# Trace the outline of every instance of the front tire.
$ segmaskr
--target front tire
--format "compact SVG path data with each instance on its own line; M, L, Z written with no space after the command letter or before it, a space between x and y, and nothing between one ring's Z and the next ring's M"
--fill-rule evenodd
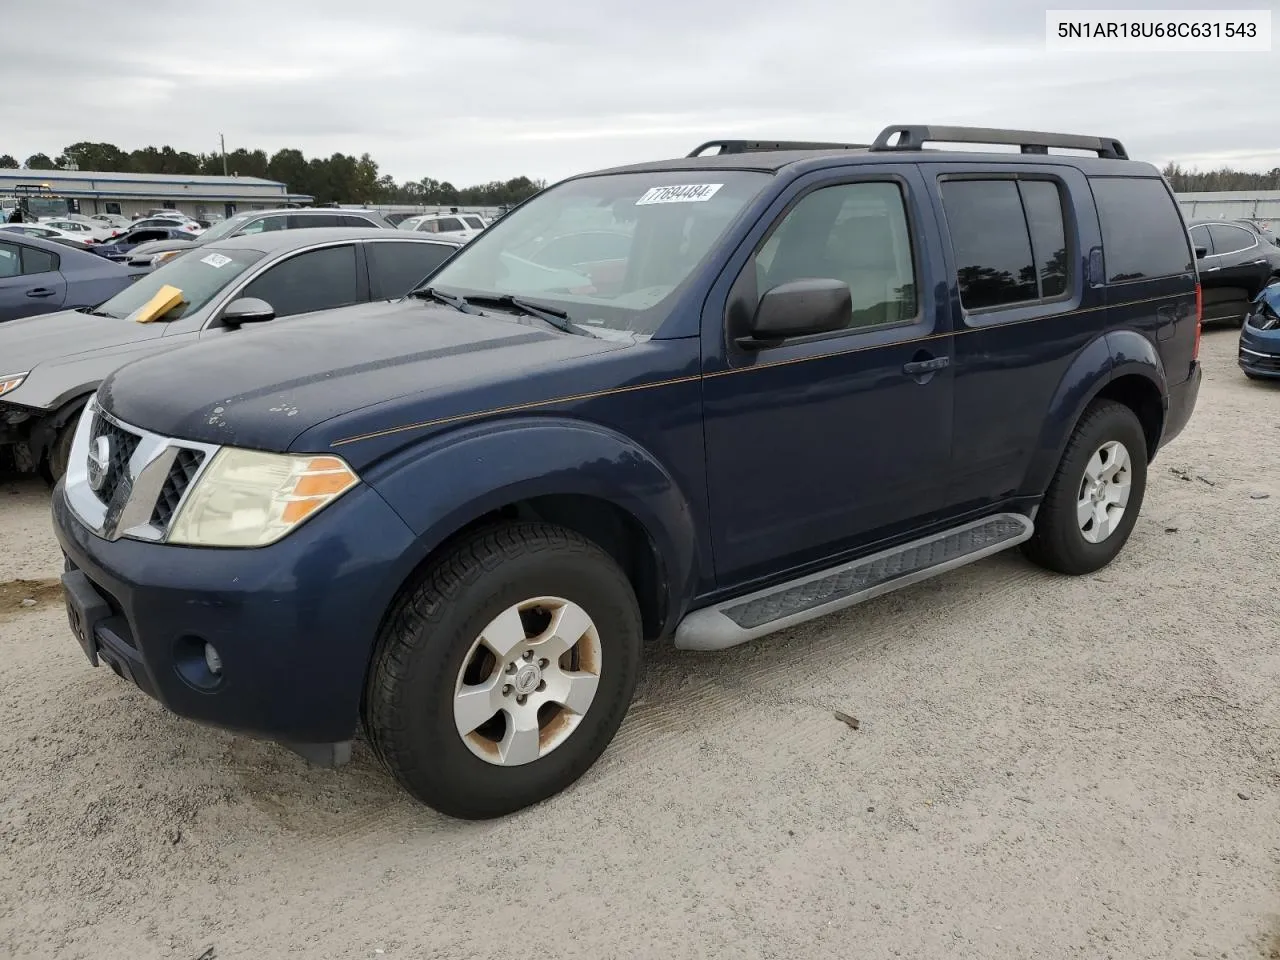
M379 638L366 690L364 720L374 749L398 782L417 798L444 814L464 819L497 818L541 801L568 787L592 766L615 735L632 698L639 670L643 630L636 597L623 571L603 549L572 531L543 523L514 523L480 531L451 549L396 601Z
M66 472L78 419L74 417L58 431L41 466L41 471L46 481L52 486L60 480Z
M1137 416L1127 405L1102 399L1090 405L1075 428L1036 518L1034 536L1023 545L1024 553L1037 564L1060 573L1076 575L1094 572L1110 563L1120 552L1132 531L1144 499L1148 464L1146 438Z

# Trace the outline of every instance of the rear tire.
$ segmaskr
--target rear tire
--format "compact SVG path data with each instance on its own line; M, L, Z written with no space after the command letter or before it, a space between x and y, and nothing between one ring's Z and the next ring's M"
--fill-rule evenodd
M591 767L615 735L629 705L638 677L642 640L641 618L635 594L623 571L601 547L571 531L544 523L514 523L479 531L452 548L394 602L377 644L366 688L364 718L372 746L397 781L414 796L444 814L468 820L502 816L544 800L569 786Z
M1089 406L1074 430L1036 517L1034 536L1023 545L1023 552L1036 564L1063 574L1078 575L1093 572L1109 564L1120 552L1133 529L1144 499L1147 470L1146 436L1137 417L1129 407L1114 401L1100 399Z

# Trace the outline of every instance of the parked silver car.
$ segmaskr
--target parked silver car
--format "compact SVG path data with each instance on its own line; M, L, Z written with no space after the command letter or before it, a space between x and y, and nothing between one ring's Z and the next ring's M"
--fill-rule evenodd
M462 246L457 240L378 229L326 228L272 232L228 239L208 245L155 270L96 307L16 320L0 325L0 455L7 450L18 471L41 470L53 481L63 474L78 412L103 379L115 369L137 358L218 337L244 334L246 327L346 306L402 298ZM155 297L175 299L173 306L149 318Z

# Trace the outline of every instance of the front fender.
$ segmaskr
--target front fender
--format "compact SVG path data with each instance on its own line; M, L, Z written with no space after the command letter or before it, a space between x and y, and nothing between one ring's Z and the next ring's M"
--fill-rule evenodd
M479 424L438 435L378 463L363 479L381 494L419 538L425 555L467 524L507 505L539 496L580 495L603 500L631 515L648 534L663 572L664 605L670 623L681 615L694 593L697 564L696 528L688 498L662 464L650 453L625 436L596 424L562 417L525 417Z
M1102 334L1089 343L1077 356L1062 378L1050 406L1041 435L1020 493L1024 495L1039 496L1045 492L1059 464L1072 431L1087 407L1110 383L1124 376L1137 375L1150 380L1159 391L1167 409L1168 396L1163 366L1155 347L1146 337L1128 329Z

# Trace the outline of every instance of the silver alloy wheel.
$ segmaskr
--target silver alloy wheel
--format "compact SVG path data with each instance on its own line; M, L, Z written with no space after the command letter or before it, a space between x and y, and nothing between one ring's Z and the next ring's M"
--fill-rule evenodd
M1081 533L1088 542L1097 544L1106 540L1118 527L1124 515L1132 487L1132 465L1128 449L1119 441L1110 441L1103 444L1087 462L1078 495L1077 518Z
M532 762L556 749L572 734L593 702L598 687L602 657L599 634L588 613L576 603L557 597L535 597L507 608L485 627L466 655L455 685L454 714L457 731L473 754L490 763L502 766L514 766Z

